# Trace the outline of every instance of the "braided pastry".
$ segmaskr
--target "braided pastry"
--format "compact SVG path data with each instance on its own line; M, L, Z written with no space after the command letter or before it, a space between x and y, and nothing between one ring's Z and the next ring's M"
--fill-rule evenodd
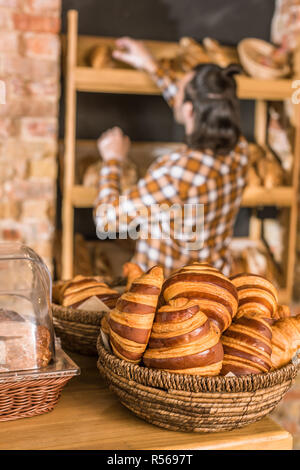
M236 320L222 336L222 340L224 351L224 359L221 374L226 375L229 371L236 375L253 374L268 372L271 367L271 355L272 351L271 342L272 335L271 320L267 318L263 318L259 313L255 312L244 316Z
M123 277L127 278L126 291L128 291L132 285L133 281L142 275L144 271L140 268L140 266L135 263L131 262L128 262L123 265Z
M205 314L201 311L197 301L183 298L179 298L170 301L168 305L161 307L156 314L148 346L143 358L145 365L152 368L157 368L166 370L170 372L196 375L211 376L218 375L222 367L223 351L219 331L213 322L210 322Z
M278 298L277 290L268 280L261 276L247 273L239 274L231 278L232 282L237 288L239 304L236 318L239 318L249 313L255 312L259 312L266 318L275 318L277 310Z
M204 313L214 322L221 332L227 329L236 313L238 305L238 297L236 289L232 282L219 271L213 267L206 263L201 263L195 262L190 265L185 266L174 273L166 280L163 286L163 295L166 301L180 297L184 297L190 299L197 299L202 312Z
M115 290L108 287L103 281L96 278L86 277L79 275L70 280L59 284L55 291L54 289L56 301L63 306L77 308L85 301L91 297L96 296L106 305L110 308L114 307L120 294Z
M160 294L163 281L163 271L161 267L155 266L133 282L129 291L122 294L118 300L115 308L111 311L109 316L110 340L112 348L115 354L122 359L135 363L139 363L148 343L154 318L158 300Z
M300 315L294 317L285 318L278 321L273 325L272 330L272 357L271 355L272 368L275 369L279 368L287 364L293 357L297 351L300 347Z

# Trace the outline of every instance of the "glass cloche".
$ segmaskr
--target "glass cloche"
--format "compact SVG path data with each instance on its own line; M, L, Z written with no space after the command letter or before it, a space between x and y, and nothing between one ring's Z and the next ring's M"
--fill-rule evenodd
M51 303L52 283L49 271L42 259L30 248L18 243L5 243L0 243L0 373L5 372L38 369L48 366L55 358L55 347L54 334L51 310Z

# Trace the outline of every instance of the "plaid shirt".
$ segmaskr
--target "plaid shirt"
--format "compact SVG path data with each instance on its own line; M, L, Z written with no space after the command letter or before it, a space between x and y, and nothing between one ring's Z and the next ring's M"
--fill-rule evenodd
M162 236L162 223L154 224L154 230L150 231L150 224L137 241L135 254L132 261L138 264L145 270L156 264L163 266L166 275L190 261L207 261L229 276L231 265L230 247L235 219L240 206L243 190L245 186L248 165L247 142L242 137L235 149L225 156L215 156L210 152L195 151L186 147L158 159L151 165L143 179L120 196L120 182L121 166L117 160L110 160L103 165L100 174L100 188L95 207L95 219L98 235L101 239L101 233L114 223L119 224L119 232L125 232L133 224L143 228L151 220L155 222L163 220L166 214L170 220L170 236ZM204 213L204 224L202 228L203 244L202 248L191 249L191 242L196 240L198 233L188 240L177 235L174 228L179 214L167 210L175 206L181 209L182 215L186 204L193 208L184 222L191 228L199 227L195 206L203 203ZM158 85L163 89L163 94L170 104L177 89L172 81L161 74L156 77ZM154 215L150 210L160 205L159 215ZM163 203L165 209L161 209Z

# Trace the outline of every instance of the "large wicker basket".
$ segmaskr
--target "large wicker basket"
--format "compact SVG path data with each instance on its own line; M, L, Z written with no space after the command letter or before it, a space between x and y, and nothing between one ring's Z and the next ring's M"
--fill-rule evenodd
M297 366L291 363L279 370L265 374L240 376L241 377L205 377L174 374L135 365L120 359L108 352L104 347L101 337L99 335L97 346L99 357L97 365L100 372L106 379L111 390L116 393L122 404L138 416L152 424L175 431L204 432L215 432L239 428L259 420L271 412L285 395L297 373Z
M45 368L37 370L6 373L0 373L0 421L7 421L30 417L51 411L59 400L61 392L66 383L74 376L79 374L80 370L76 365L64 352L61 348L57 348L55 361Z

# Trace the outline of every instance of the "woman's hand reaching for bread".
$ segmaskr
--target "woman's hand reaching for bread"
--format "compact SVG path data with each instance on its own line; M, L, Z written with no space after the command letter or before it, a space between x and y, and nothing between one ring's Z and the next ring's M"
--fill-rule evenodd
M129 151L130 145L130 141L129 137L124 134L122 130L118 126L108 130L101 135L97 141L97 146L100 153L104 161L112 160L124 161L126 158Z
M122 37L116 41L116 45L118 49L114 50L112 55L116 59L125 62L134 67L138 69L143 69L149 73L153 73L156 71L157 65L156 61L150 52L147 48L142 41L135 40L128 37Z

